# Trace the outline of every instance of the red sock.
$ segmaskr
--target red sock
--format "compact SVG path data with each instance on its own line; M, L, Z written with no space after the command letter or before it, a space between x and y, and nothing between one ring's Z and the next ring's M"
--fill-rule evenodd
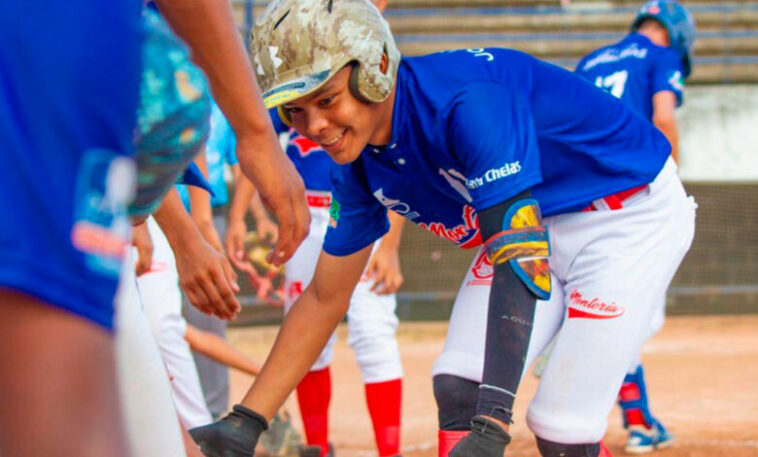
M297 386L297 396L305 433L307 445L320 446L322 457L328 452L328 411L331 394L331 380L329 367L319 370L309 372Z
M455 445L470 432L466 430L460 431L454 431L438 430L438 457L447 457Z
M401 414L402 380L398 379L375 383L367 383L365 387L367 404L373 425L379 457L387 457L396 455L400 453L400 428Z

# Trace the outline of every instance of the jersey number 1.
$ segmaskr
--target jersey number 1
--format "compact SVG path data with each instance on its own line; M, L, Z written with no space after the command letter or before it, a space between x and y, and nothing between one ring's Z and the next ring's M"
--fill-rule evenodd
M628 73L625 69L604 77L599 75L596 79L595 85L609 92L617 98L621 98L624 92L626 83L628 78Z

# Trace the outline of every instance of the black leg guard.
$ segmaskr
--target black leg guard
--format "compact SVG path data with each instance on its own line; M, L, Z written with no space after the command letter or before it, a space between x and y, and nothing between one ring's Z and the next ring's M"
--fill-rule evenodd
M443 374L433 377L433 389L438 408L439 430L451 431L470 430L471 420L476 414L476 409L479 387L477 382L451 375Z
M471 421L471 432L465 437L459 441L449 454L449 457L503 457L506 445L510 442L511 438L509 434L494 422L482 416L475 416Z
M537 445L538 448L542 457L599 457L601 448L600 443L574 444L565 444L553 442L536 437Z
M268 428L267 420L257 413L241 405L235 405L232 412L217 422L189 430L190 435L198 445L205 456L210 457L253 457L255 447L258 441L260 434Z

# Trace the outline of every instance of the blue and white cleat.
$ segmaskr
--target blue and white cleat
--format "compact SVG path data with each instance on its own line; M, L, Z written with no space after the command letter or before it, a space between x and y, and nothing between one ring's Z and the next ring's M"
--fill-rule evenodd
M649 453L659 449L666 448L672 444L674 437L665 429L661 423L655 420L653 426L649 429L643 426L632 426L628 427L629 435L625 448L625 452L631 454L638 454Z

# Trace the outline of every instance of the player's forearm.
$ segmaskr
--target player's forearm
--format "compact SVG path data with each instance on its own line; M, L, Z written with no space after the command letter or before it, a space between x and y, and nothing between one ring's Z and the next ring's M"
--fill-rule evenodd
M185 334L185 338L189 344L191 349L224 365L254 376L258 375L260 371L260 365L237 350L224 340L218 336L212 333L199 330L191 326L188 326Z
M665 118L667 119L660 119L654 118L654 124L667 138L671 145L671 155L675 162L679 163L678 146L678 132L675 120Z
M493 265L494 275L489 297L484 367L476 413L497 419L504 428L510 423L516 393L522 374L530 340L536 302L535 292L529 289L537 284L544 286L544 277L520 277L511 262L547 257L547 241L544 237L546 233L537 215L539 210L528 190L509 200L479 213L480 229ZM516 208L520 216L515 224L510 220L504 220L504 215ZM539 271L539 267L547 268L546 258L542 264L532 270ZM549 292L549 274L547 280ZM522 271L522 275L529 276Z
M286 317L271 351L258 377L243 401L243 405L270 419L316 360L336 327L347 311L352 294L364 270L371 251L371 245L358 252L342 257L332 256L323 252L320 256L311 282L292 307Z
M260 185L265 186L261 190L266 196L274 194L275 181L266 177L276 176L289 169L267 112L264 106L242 42L239 36L228 0L159 0L160 9L176 33L191 46L193 59L206 73L215 99L235 132L237 143L237 151L255 151L255 154L237 154L243 173Z
M242 42L238 33L229 0L157 0L161 12L177 34L189 44L192 50L192 59L205 71L215 98L238 137L245 132L256 134L263 134L272 130L267 112L264 107Z
M181 247L202 237L192 219L185 209L176 190L172 189L166 196L158 209L154 214L155 219L165 235L173 250L181 249Z
M229 212L229 221L243 221L247 213L250 203L256 193L256 190L253 184L244 176L240 176L236 183L233 197Z
M380 246L383 248L387 248L397 250L399 247L401 240L403 228L405 222L405 218L392 211L388 211L388 215L390 226L388 233L382 237Z
M295 303L286 317L270 353L257 379L241 403L270 420L315 361L346 312L349 304L349 298L338 302L324 303L319 301L310 285Z
M192 218L198 226L212 224L212 209L210 195L206 190L195 186L187 186L190 203L190 213ZM208 173L207 164L204 151L202 151L194 161L205 178L208 179Z

